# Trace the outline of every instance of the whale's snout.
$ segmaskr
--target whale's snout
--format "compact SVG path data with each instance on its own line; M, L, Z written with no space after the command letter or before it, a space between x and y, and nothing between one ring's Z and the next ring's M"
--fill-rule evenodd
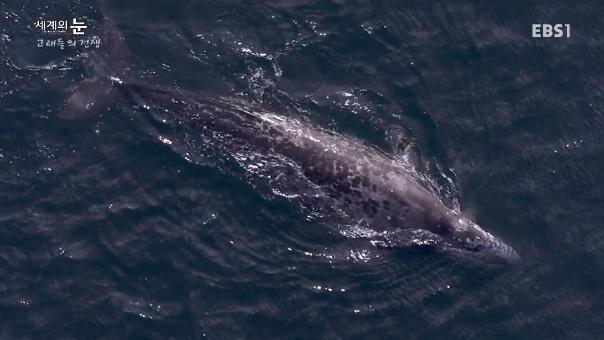
M446 218L441 223L440 230L442 235L448 242L451 249L459 253L470 254L490 263L514 264L519 262L521 258L517 252L509 245L485 230L469 219L459 214L447 214Z

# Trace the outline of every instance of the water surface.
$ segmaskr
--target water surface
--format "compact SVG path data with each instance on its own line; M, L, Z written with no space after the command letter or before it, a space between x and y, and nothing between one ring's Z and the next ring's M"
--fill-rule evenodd
M604 117L602 93L604 45L599 3L572 4L484 3L325 1L240 2L232 1L161 3L113 2L59 1L52 5L39 1L24 3L0 2L3 24L0 30L0 334L7 338L167 338L475 338L599 338L604 330L604 253L602 182ZM105 66L104 71L119 73L120 79L229 97L288 116L294 116L387 150L392 136L402 132L414 138L422 152L422 160L450 204L458 204L488 230L504 239L522 255L521 264L504 268L467 264L438 254L383 250L338 231L344 221L329 220L329 212L301 199L292 199L287 190L256 179L247 169L213 151L212 143L194 139L183 152L170 148L123 99L100 113L66 120L60 114L71 89L95 73L82 49L37 48L35 40L46 37L32 25L40 17L51 19L85 17L93 33L123 35L128 52ZM571 39L532 39L531 23L570 23ZM104 16L112 19L117 30L103 30Z

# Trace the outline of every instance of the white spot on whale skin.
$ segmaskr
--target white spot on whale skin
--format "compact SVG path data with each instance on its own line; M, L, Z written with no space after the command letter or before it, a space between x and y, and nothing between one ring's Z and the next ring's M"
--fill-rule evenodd
M309 135L306 137L314 142L321 142L320 140L316 138L311 135Z
M117 82L119 84L123 84L123 82L120 78L113 76L111 76L110 79L112 82Z
M160 136L157 138L163 143L168 145L172 145L173 143L172 141L167 138Z

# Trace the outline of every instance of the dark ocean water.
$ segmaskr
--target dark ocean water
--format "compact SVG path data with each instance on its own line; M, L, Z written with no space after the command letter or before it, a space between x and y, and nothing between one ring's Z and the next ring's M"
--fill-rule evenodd
M597 339L604 334L604 163L604 42L601 3L495 2L297 1L113 1L102 5L92 2L0 1L0 338L233 338L536 339ZM104 77L235 98L286 116L294 116L387 150L391 136L402 131L416 140L426 165L444 176L434 176L446 201L459 205L485 228L510 243L523 258L519 264L496 268L460 262L445 256L377 248L341 231L327 212L304 200L311 194L288 183L265 182L259 168L239 167L212 149L219 140L188 139L184 149L169 143L184 136L161 137L124 97L99 100L97 110L62 116L66 99L82 80ZM115 53L103 44L99 49L36 47L37 39L52 39L33 25L40 16L49 20L84 18L89 26L87 33L124 42ZM531 23L571 24L570 39L531 39ZM258 153L259 163L270 173L271 158Z

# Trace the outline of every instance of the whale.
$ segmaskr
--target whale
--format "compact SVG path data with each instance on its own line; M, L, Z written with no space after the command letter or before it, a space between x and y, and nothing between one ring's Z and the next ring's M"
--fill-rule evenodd
M485 230L459 209L447 206L429 181L412 166L406 166L400 158L351 136L326 129L301 118L277 113L241 99L188 91L177 87L165 87L132 81L124 81L129 65L127 61L129 53L122 33L111 19L106 17L103 26L104 36L108 38L102 48L88 54L86 61L89 76L75 86L67 97L58 117L68 121L94 116L119 104L128 109L134 108L151 117L155 111L165 114L164 118L154 120L160 129L176 129L185 125L192 134L205 134L210 141L218 134L224 137L219 143L245 145L257 152L278 155L287 159L299 170L303 177L331 199L335 208L345 213L351 221L361 221L373 230L390 233L386 243L408 245L409 234L413 239L419 230L422 238L418 244L458 257L477 259L499 263L514 263L520 260L518 253L504 241ZM176 122L177 127L160 126ZM397 243L397 235L405 239Z
M155 122L160 125L165 122L188 127L189 131L207 134L210 139L218 133L231 144L246 145L257 152L278 155L287 159L298 168L303 177L331 198L335 207L344 212L353 221L362 221L377 231L420 230L437 242L429 242L431 248L456 256L483 260L493 263L517 263L520 259L518 253L505 242L484 229L458 209L448 207L433 188L429 181L412 167L404 165L400 158L351 136L326 129L301 118L276 113L255 105L250 105L243 100L199 93L175 88L165 88L143 84L121 82L114 84L124 101L125 107L133 107L151 116L158 111L164 118L156 117ZM171 129L167 126L161 129Z

